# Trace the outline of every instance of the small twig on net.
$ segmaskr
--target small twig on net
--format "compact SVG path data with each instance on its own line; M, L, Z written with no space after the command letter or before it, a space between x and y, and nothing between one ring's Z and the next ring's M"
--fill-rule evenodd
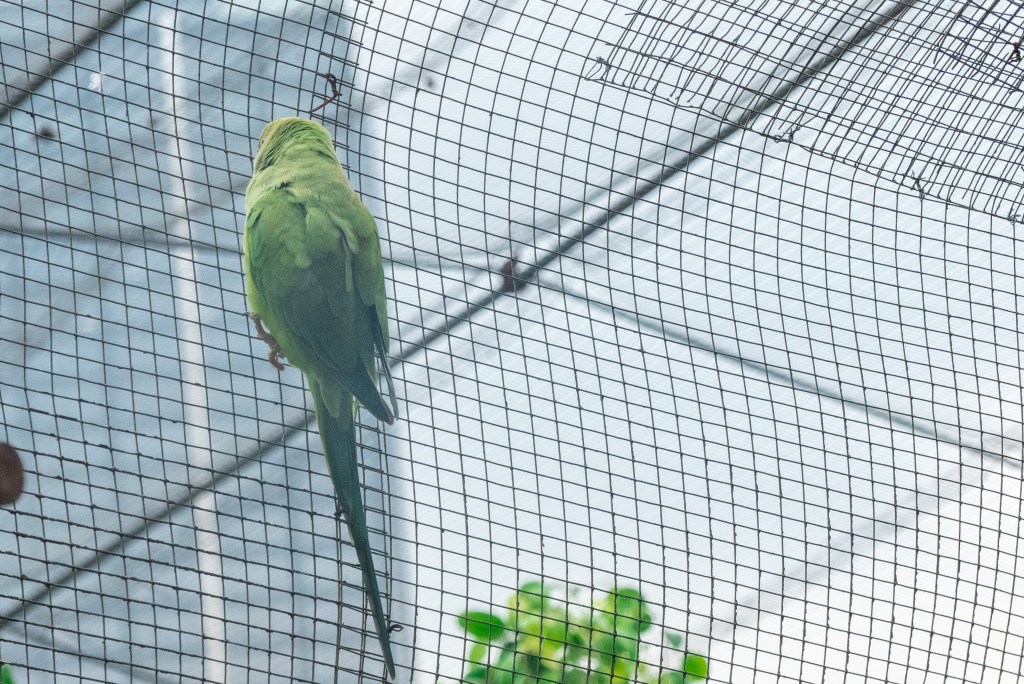
M316 75L325 77L331 90L330 96L325 98L323 102L309 111L310 117L315 112L329 104L338 100L341 97L340 82L339 78L330 73L319 73Z
M1020 39L1015 41L1011 41L1010 44L1013 49L1011 54L1006 61L1010 63L1019 63L1022 59L1022 51L1021 45L1024 39Z

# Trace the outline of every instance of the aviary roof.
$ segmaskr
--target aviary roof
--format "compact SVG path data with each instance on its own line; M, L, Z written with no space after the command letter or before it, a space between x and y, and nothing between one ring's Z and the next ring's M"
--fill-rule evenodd
M381 230L391 307L393 364L403 416L388 432L363 415L364 491L390 607L403 682L459 679L464 642L455 615L502 604L518 585L536 577L588 591L632 584L651 602L657 621L711 661L711 681L989 681L1019 675L1024 632L1021 564L1021 89L1021 8L975 3L591 2L403 3L205 2L200 13L159 2L55 2L0 5L0 438L18 450L27 471L26 492L0 515L0 656L29 681L74 677L85 681L330 680L340 637L340 682L379 678L381 667L347 536L339 532L308 397L296 368L277 374L247 322L240 254L244 191L259 130L269 119L316 111ZM339 638L338 573L344 584Z

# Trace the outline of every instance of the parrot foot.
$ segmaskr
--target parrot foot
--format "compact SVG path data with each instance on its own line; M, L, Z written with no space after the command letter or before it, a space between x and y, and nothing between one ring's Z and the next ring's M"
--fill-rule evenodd
M246 316L254 322L256 328L257 336L269 346L268 361L279 371L283 371L285 367L280 361L283 353L279 344L273 336L263 326L259 314L252 312L247 312Z

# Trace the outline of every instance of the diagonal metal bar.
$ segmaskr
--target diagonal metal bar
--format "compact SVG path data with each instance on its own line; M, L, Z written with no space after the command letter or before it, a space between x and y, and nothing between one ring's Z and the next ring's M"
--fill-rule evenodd
M658 320L607 303L593 300L578 292L572 292L562 287L563 292L592 306L602 308L614 318L625 319L641 330L646 330L675 343L710 353L722 359L727 359L758 376L762 376L771 384L819 396L856 409L889 425L896 431L918 436L967 451L995 466L1008 466L1019 473L1024 471L1024 460L988 449L983 443L965 444L954 432L956 426L936 420L921 419L911 414L872 405L862 400L843 395L843 382L836 380L829 381L832 387L823 387L820 382L807 379L785 367L749 359L733 352L717 348L709 334L693 335L685 325Z
M56 54L50 56L46 70L31 74L26 85L22 87L8 84L9 88L18 90L16 94L8 100L0 103L0 120L6 119L11 111L17 108L44 84L53 78L58 70L72 63L81 52L93 46L101 35L108 32L125 18L143 0L124 0L118 10L98 8L100 15L100 22L96 27L86 31L75 41Z
M156 525L167 524L176 513L191 506L194 499L199 495L215 492L221 484L233 478L250 463L255 467L260 459L261 447L256 447L240 455L237 460L239 466L218 472L202 483L191 486L180 496L167 502L166 506L152 515L140 518L108 543L96 549L93 555L74 566L66 567L53 577L46 580L13 610L0 617L0 632L11 625L33 606L45 605L44 600L53 590L66 586L73 586L76 576L83 572L88 572L96 568L104 557L121 554L125 546L134 541L145 541L148 537L145 531ZM297 432L304 430L316 420L313 413L269 435L265 442L279 444Z
M656 192L662 186L727 139L742 131L754 120L765 113L815 76L837 62L847 53L864 42L878 31L898 20L916 2L901 2L897 0L883 13L872 18L848 41L837 46L801 71L796 78L783 84L773 92L762 97L743 114L740 123L723 126L715 137L709 138L671 165L666 165L656 177L638 184L635 192L616 201L597 219L584 225L577 231L559 241L557 247L516 273L516 280L532 282L541 271L595 234L606 229L613 218L625 214L630 207ZM444 325L426 334L418 341L410 344L415 347L427 348L439 338L483 310L488 309L500 298L509 294L507 290L497 287L467 303L463 310L447 317ZM403 362L410 356L404 353L399 359Z

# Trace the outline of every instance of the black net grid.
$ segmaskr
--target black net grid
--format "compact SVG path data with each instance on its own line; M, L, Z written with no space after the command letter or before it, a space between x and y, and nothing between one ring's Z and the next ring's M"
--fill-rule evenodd
M365 500L398 661L400 681L461 681L467 638L456 618L467 610L499 612L523 583L538 580L563 590L578 609L616 585L639 589L660 632L685 635L678 650L655 639L641 652L652 671L678 663L681 650L707 656L710 682L1016 682L1024 653L1024 572L1021 565L1021 261L1024 8L1010 2L575 2L210 2L185 9L166 1L91 1L0 4L0 443L0 498L6 498L24 467L23 493L0 506L0 657L18 681L378 681L384 670L348 534L337 523L309 395L298 370L274 371L247 321L241 264L243 196L259 131L268 120L316 111L381 231L402 419L386 431L364 412L360 436Z

